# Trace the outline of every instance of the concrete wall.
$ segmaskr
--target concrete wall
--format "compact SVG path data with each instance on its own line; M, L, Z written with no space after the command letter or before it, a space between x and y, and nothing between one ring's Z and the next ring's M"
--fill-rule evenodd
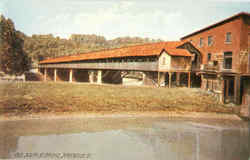
M202 79L202 87L200 88L205 89L206 89L217 92L222 90L221 86L221 82L223 82L219 80L216 75L211 76L210 74L210 76L206 75L204 75Z
M224 83L225 80L221 77L218 77L217 75L205 75L201 76L201 87L202 89L211 91L217 95L217 98L220 103L224 103L225 97L224 98L225 91L224 86L225 88Z

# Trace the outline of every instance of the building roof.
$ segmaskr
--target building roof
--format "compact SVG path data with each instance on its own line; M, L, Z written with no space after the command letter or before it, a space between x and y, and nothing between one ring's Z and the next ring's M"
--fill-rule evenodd
M241 12L228 18L213 24L199 30L185 36L181 38L181 40L185 39L189 37L205 31L218 26L228 22L232 20L241 16L249 16L250 18L250 13L245 12Z
M68 62L77 61L88 60L101 59L112 58L129 57L156 56L160 55L163 50L164 50L169 54L173 56L193 56L187 50L183 49L178 49L176 48L184 43L180 41L172 41L170 42L163 42L148 44L133 46L114 49L105 50L76 55L66 56L55 58L44 60L39 63L40 64L55 63Z

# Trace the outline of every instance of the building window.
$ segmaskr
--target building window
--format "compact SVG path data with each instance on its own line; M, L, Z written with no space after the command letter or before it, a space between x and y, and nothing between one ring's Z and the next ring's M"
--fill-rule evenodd
M208 46L211 46L213 43L213 37L212 36L208 36Z
M225 52L224 55L224 69L232 69L232 52Z
M227 32L226 35L226 41L227 43L231 43L232 41L232 36L231 32Z
M203 38L200 38L199 46L202 47L203 45Z
M167 64L165 63L166 59L164 56L162 59L162 65L163 65Z
M209 62L211 59L211 53L208 53L207 61Z

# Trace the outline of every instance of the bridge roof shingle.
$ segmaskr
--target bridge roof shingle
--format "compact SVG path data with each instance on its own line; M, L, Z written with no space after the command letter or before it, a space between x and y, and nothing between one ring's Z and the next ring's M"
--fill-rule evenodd
M161 55L162 51L166 51L169 55L174 56L192 56L187 50L183 49L177 49L177 47L184 43L180 41L171 41L169 42L163 42L148 44L133 46L125 47L121 48L104 50L100 51L93 52L81 54L61 57L49 59L41 61L40 64L53 63L67 62L78 61L86 60L101 59L110 58L129 57L156 56Z

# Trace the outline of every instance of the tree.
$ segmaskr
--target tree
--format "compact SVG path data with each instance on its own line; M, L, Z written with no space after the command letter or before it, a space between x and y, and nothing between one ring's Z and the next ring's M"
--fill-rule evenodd
M14 25L14 23L9 19L5 19L5 17L1 15L0 18L0 70L1 70L7 74L16 75L20 75L29 70L31 65L31 61L27 54L24 52L23 48L24 40L20 37L22 37L21 32L16 31Z

